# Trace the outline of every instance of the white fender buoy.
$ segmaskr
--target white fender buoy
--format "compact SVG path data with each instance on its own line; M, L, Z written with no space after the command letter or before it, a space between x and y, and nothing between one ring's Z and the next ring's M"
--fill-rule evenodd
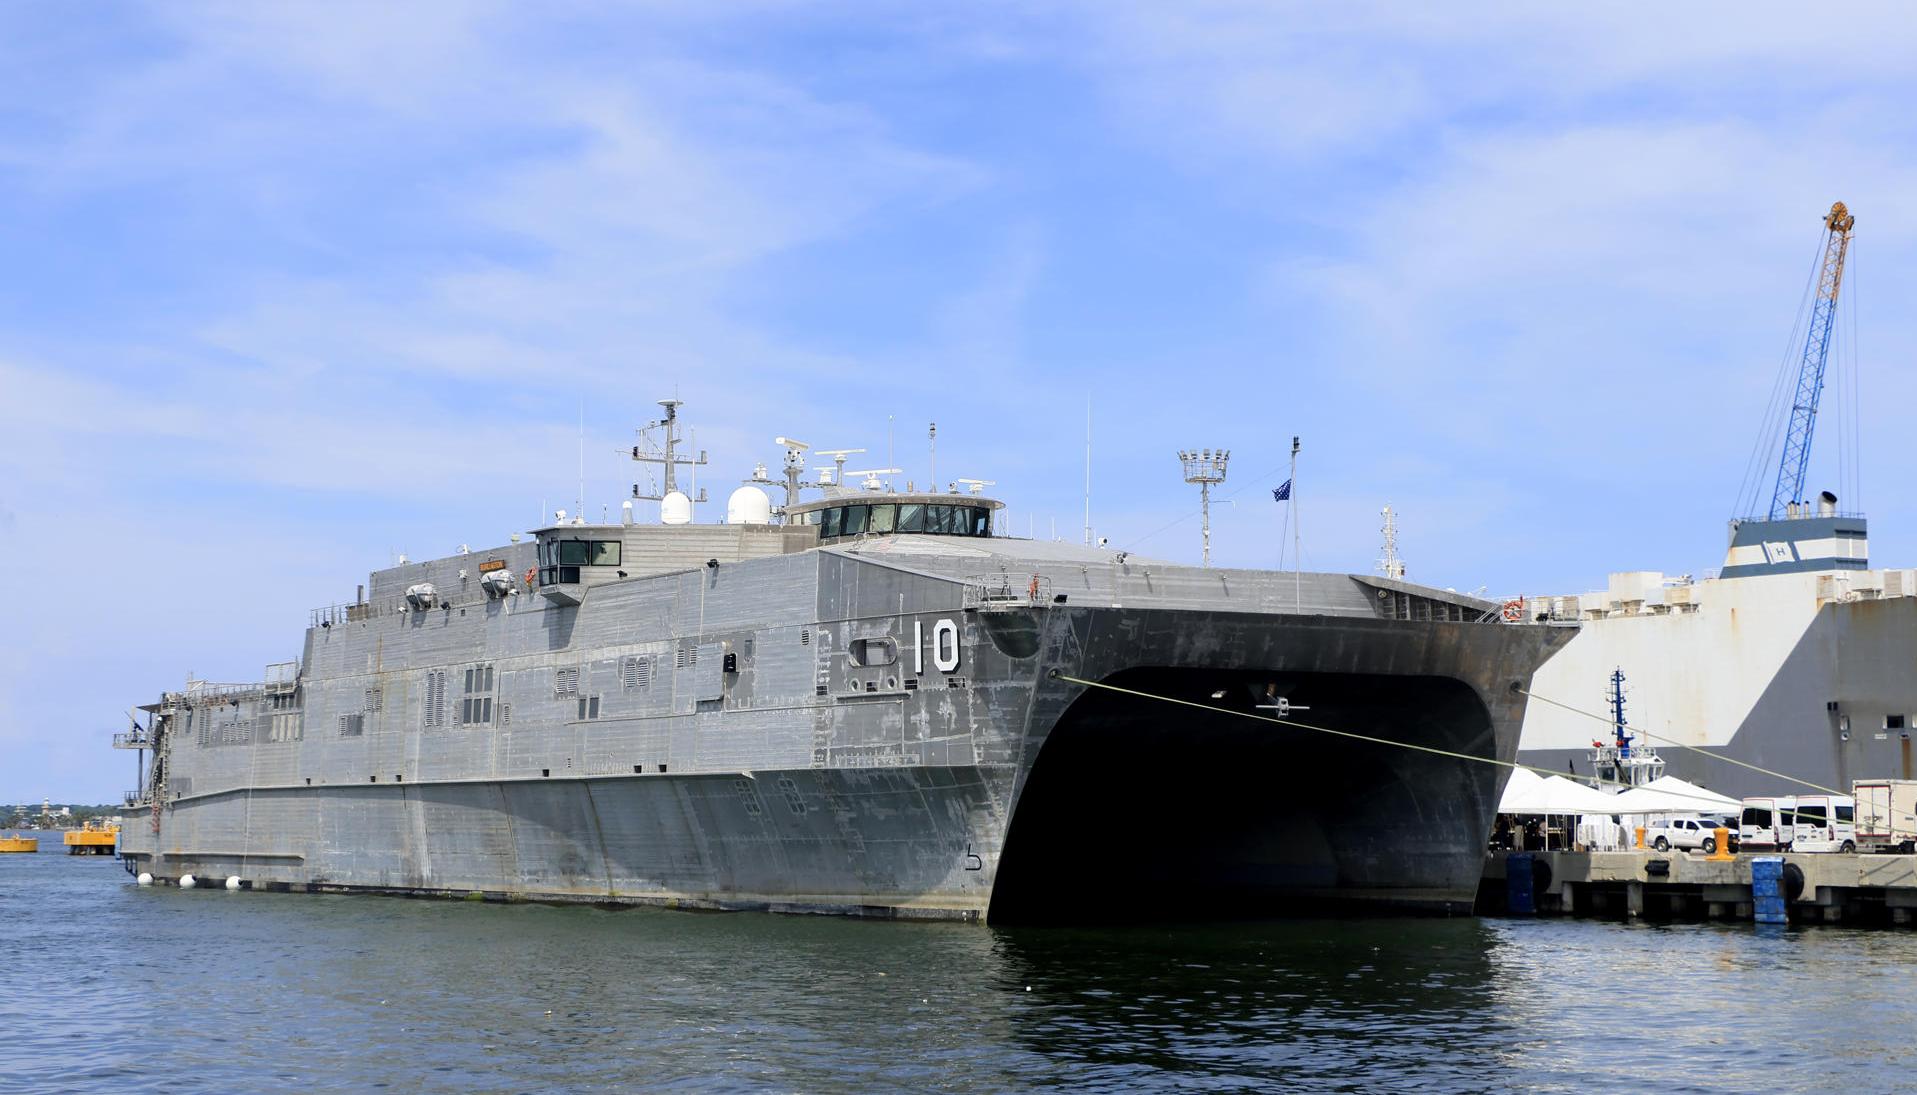
M185 874L180 877L178 884L181 889L194 888L197 883L195 877L191 874Z
M229 876L225 881L225 888L230 891L236 891L241 889L242 883L241 879L237 876Z
M153 885L153 876L147 872L141 872L136 879L137 885L145 887Z

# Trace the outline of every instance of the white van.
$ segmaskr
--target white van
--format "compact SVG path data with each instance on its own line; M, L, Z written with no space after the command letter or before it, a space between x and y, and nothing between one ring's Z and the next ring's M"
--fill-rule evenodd
M1761 850L1765 851L1790 849L1794 836L1796 797L1760 796L1744 798L1739 829L1739 847L1743 851Z
M1801 852L1853 852L1857 849L1854 823L1854 800L1851 796L1830 795L1798 796L1794 814L1792 849Z

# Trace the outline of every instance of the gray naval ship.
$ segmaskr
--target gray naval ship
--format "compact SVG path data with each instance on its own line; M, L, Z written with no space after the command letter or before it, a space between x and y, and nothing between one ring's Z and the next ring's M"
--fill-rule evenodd
M675 400L636 457L662 466L660 522L556 520L524 541L376 571L353 602L314 611L299 660L275 665L254 685L189 684L154 701L114 744L140 752L141 784L122 811L122 857L146 883L1035 922L1142 916L1270 916L1335 907L1468 913L1496 801L1513 759L1532 671L1570 636L1568 628L1503 622L1495 604L1386 578L1196 567L1000 533L1002 504L966 487L896 491L842 467L803 484L805 445L786 441L785 505L773 508L764 467L731 497L725 524L696 524L675 470L704 459L679 452Z

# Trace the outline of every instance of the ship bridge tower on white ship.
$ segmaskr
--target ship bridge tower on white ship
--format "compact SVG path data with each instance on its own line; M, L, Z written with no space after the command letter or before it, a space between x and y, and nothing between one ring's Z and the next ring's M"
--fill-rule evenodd
M1602 789L1643 786L1665 775L1665 763L1655 750L1646 745L1637 744L1637 735L1632 734L1625 716L1625 675L1619 667L1611 675L1608 699L1613 721L1611 742L1594 741L1591 758L1595 775Z

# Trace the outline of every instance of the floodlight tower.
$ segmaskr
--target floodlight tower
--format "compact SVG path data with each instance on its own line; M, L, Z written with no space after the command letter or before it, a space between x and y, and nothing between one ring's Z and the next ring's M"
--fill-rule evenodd
M1178 455L1182 465L1184 481L1200 485L1203 544L1203 565L1209 568L1211 559L1210 542L1209 499L1210 486L1225 482L1229 450L1180 450Z

